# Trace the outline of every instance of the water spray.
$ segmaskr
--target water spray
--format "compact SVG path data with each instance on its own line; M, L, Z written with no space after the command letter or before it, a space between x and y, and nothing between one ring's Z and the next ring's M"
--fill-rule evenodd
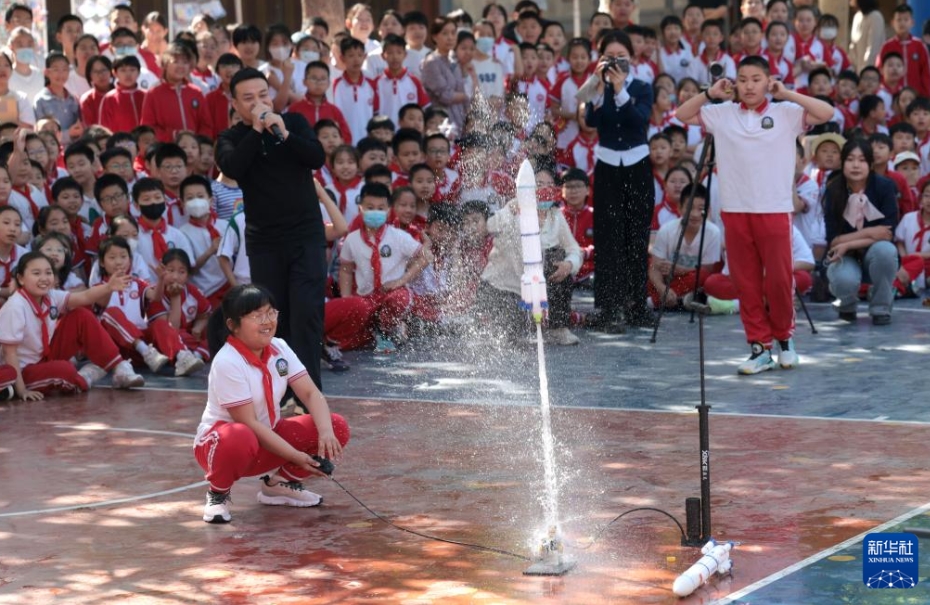
M523 160L516 178L516 199L518 208L524 269L521 281L521 306L530 313L535 324L540 389L541 441L543 449L545 488L545 528L538 540L534 563L523 574L530 575L557 576L567 574L575 565L575 561L563 555L563 545L558 523L558 484L555 467L554 441L551 429L551 409L542 330L542 322L548 306L537 202L535 175L529 160Z

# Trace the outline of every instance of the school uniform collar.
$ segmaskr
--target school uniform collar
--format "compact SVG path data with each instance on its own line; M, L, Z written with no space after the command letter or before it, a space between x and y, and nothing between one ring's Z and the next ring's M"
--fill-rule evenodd
M403 67L400 71L396 76L391 74L389 70L383 71L384 75L387 79L396 81L401 79L407 75L408 71L406 67Z
M769 105L769 100L766 98L759 106L754 109L750 109L744 102L740 101L739 104L739 109L742 111L751 111L756 113L760 115L764 114L767 109Z

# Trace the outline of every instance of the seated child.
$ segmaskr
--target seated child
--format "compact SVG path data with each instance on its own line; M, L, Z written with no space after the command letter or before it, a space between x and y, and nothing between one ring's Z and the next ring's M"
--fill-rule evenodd
M424 229L429 221L424 221L417 213L417 197L412 188L406 186L396 189L392 193L391 216L390 225L407 232L418 242L424 243Z
M211 210L214 204L209 179L199 175L191 175L181 182L179 191L185 213L189 221L178 229L187 236L195 255L188 257L194 262L191 271L191 281L210 302L211 306L218 306L229 286L217 257L221 236L220 232L215 226Z
M194 256L190 241L185 234L170 224L166 216L167 206L164 187L160 179L142 178L133 187L132 194L134 203L141 215L139 219L139 242L137 250L148 267L153 270L160 265L160 261L169 248L179 248L185 251L190 258Z
M124 214L113 218L110 222L108 237L118 236L126 239L132 251L131 275L149 283L156 281L155 274L138 252L139 234L138 222L130 215ZM99 259L95 259L87 280L90 285L94 285L102 281L100 275Z
M686 186L682 191L679 207L682 212L686 201L694 191L693 205L684 228L684 238L664 303L667 308L678 308L682 303L682 297L700 287L714 271L716 264L721 261L722 239L720 229L710 221L705 224L706 232L703 236L703 254L701 247L703 212L708 195L707 190L703 185L697 183ZM659 229L651 252L647 288L653 305L657 308L662 304L662 294L666 292L666 283L672 267L672 262L681 232L681 220L668 222ZM699 255L701 262L700 283L696 282Z
M684 188L692 183L691 173L683 167L677 166L672 168L666 173L663 186L663 201L654 208L651 230L656 232L667 223L680 219L682 205L687 202L687 198L683 198L681 194Z
M324 332L327 339L335 341L344 351L369 345L374 335L377 353L390 353L396 351L395 340L403 336L403 325L413 301L413 295L406 286L421 272L428 262L420 245L409 234L386 224L390 203L390 192L384 185L368 184L363 187L358 205L364 221L364 228L352 232L346 237L340 257L339 287L343 297L327 301L326 306Z
M481 321L497 328L512 339L520 337L528 321L528 315L522 306L522 277L524 271L518 203L513 199L487 221L487 230L495 238L477 290L476 309ZM580 340L568 329L573 280L583 264L583 254L564 217L557 207L558 192L553 175L547 171L541 171L536 174L538 216L547 284L548 312L547 338L557 345L576 345Z
M593 209L587 204L590 186L587 174L583 170L576 168L570 168L562 173L561 177L562 185L562 196L565 203L562 209L563 215L575 239L583 253L584 261L574 280L576 284L585 280L593 274L594 266Z
M923 184L920 197L920 206L919 210L905 214L895 229L894 239L901 259L895 286L899 295L908 297L913 295L921 289L926 287L926 277L930 271L930 211L930 180Z
M79 292L87 289L82 279L72 271L72 261L70 243L70 238L60 233L52 231L33 240L33 250L42 253L51 261L56 279L55 288L72 292Z
M39 252L28 252L20 258L15 271L16 291L0 309L0 338L3 362L16 369L15 394L24 400L39 400L52 391L78 392L85 391L112 370L112 383L115 388L125 389L144 385L144 379L133 371L131 364L121 357L116 345L87 307L105 300L128 287L132 278L120 273L108 282L81 292L68 292L54 288L55 274L51 262ZM90 361L78 371L70 360L81 351Z
M19 211L11 206L0 206L0 306L14 293L13 281L15 268L19 260L29 251L17 244L22 232L22 219Z
M77 278L83 281L86 272L89 268L85 251L76 245L71 228L69 217L63 208L54 204L41 209L34 227L34 233L36 237L47 235L51 233L57 233L64 236L69 242L68 252L71 259L71 269L75 271Z
M126 181L120 176L112 173L105 173L98 178L94 185L94 196L103 212L102 216L97 217L92 226L92 232L87 244L88 249L90 254L95 255L99 248L100 242L108 236L109 225L114 217L129 213L129 188Z

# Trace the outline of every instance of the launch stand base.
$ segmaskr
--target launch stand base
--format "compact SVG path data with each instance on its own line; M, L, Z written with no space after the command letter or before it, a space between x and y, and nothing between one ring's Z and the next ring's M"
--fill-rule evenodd
M577 562L573 559L569 557L565 557L560 561L537 561L524 571L522 575L531 576L561 576L566 574L570 571L575 568Z

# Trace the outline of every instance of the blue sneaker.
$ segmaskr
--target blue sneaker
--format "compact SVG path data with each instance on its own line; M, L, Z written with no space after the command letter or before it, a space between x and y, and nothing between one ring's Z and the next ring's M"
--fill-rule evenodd
M374 352L377 354L389 355L397 352L397 346L390 338L380 333L376 333L375 338L375 343Z
M779 341L778 365L784 369L791 369L796 367L799 365L800 359L796 351L793 338L789 338L787 341Z
M759 342L755 342L751 344L751 356L738 366L738 373L742 375L754 375L765 371L772 370L776 367L776 363L771 354L771 351L767 349Z

